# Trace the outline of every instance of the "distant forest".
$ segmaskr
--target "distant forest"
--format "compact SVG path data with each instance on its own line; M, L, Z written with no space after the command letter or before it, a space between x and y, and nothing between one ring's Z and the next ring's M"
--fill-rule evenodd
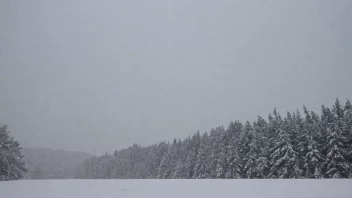
M28 171L24 178L27 179L72 179L76 177L76 176L82 168L81 166L85 160L92 156L88 154L83 152L77 152L61 150L57 150L40 148L23 148L22 153L24 157L25 164L28 170Z
M15 140L11 136L7 126L4 126L0 126L0 181L16 180L23 179L72 179L77 177L77 175L81 175L80 172L84 170L82 166L85 160L92 156L83 152L77 152L39 148L22 148L19 142Z
M163 142L145 147L135 144L128 148L98 157L92 157L85 153L58 151L47 149L22 149L19 143L12 138L6 126L0 126L0 181L22 179L52 179L56 178L105 179L205 179L277 178L352 178L352 106L349 100L343 106L338 99L331 109L322 105L320 115L303 107L303 112L287 112L285 116L281 116L275 108L266 120L259 116L253 123L236 121L230 123L227 129L221 126L203 134L198 131L184 140L175 139L171 142Z
M176 139L171 142L163 142L145 147L135 144L128 148L98 157L92 157L87 160L77 178L108 179L114 178L123 179L152 178L169 179L189 179L224 178L229 179L252 178L352 178L352 106L349 100L343 106L338 99L331 109L322 105L320 115L303 107L303 112L288 112L283 117L274 109L266 120L259 116L256 121L242 123L238 121L231 122L227 129L221 126L213 129L208 133L200 134L200 132L195 133L184 140Z

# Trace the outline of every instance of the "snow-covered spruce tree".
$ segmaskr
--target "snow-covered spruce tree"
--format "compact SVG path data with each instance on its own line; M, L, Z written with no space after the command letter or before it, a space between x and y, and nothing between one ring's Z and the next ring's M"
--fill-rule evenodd
M201 145L198 152L197 159L196 163L194 167L194 173L192 177L192 178L197 179L205 179L210 177L210 175L207 167L206 160L206 146L205 144L201 144Z
M178 159L176 162L175 167L175 169L172 175L172 179L179 179L186 178L186 177L185 173L184 175L185 169L184 163L180 160L182 159Z
M187 178L190 179L195 177L193 177L194 173L194 169L196 162L199 148L200 144L200 134L198 131L197 133L193 135L189 142L188 151L188 153L185 166Z
M178 168L177 167L180 156L180 150L181 148L179 144L175 138L171 147L172 147L170 153L171 167L169 168L170 172L170 174L169 178L174 178L176 172Z
M258 116L257 119L257 121L253 123L253 128L256 134L258 142L258 146L260 154L260 156L266 156L267 154L268 149L266 148L267 146L267 138L266 136L268 132L268 125L266 121L260 116Z
M170 170L171 162L170 157L170 153L166 153L163 157L161 161L160 165L158 169L158 177L156 178L161 179L165 179L169 178L170 174L171 174Z
M300 154L303 159L304 163L303 168L303 178L322 178L323 176L321 166L323 160L323 156L319 150L319 145L318 141L321 139L321 135L318 121L316 117L313 117L317 114L312 114L308 111L306 107L303 107L305 118L303 124L302 132L299 137L300 143L299 141L298 147Z
M145 162L146 166L147 166L148 174L147 178L149 179L156 178L155 175L157 175L157 167L156 163L157 159L156 153L157 149L157 144L156 146L155 144L148 147L148 150Z
M216 172L218 160L218 157L220 152L221 142L221 138L222 134L218 130L214 129L213 128L210 132L209 138L210 154L207 159L209 164L210 173L210 177L212 178L216 178L217 172Z
M176 139L174 139L173 143L170 145L168 150L163 157L158 170L158 178L161 179L167 179L172 178L173 174L175 171L176 164L178 152L178 145Z
M268 175L265 176L268 178L275 178L277 177L277 173L274 173L275 170L271 168L276 164L274 163L276 163L272 155L275 150L277 146L278 132L280 128L282 123L282 119L281 118L277 112L275 108L274 107L273 114L268 114L268 127L267 132L265 137L266 137L267 142L265 148L266 146L267 159L268 157L269 170ZM264 162L266 161L264 160L263 160Z
M237 144L239 139L240 139L240 135L242 131L243 127L243 125L240 121L236 120L235 122L230 122L230 123L226 132L227 132L228 136L227 141L228 139L227 145L230 145L231 143L231 141L235 140L237 143L235 144Z
M228 179L238 179L242 178L242 167L241 160L238 153L237 141L235 139L235 135L234 137L233 135L232 140L227 147L227 168L225 177Z
M349 134L350 133L351 135L352 131L352 105L350 101L351 100L347 100L345 105L344 108L344 113L347 125L347 128L346 128Z
M21 149L20 144L11 137L9 136L9 132L6 125L0 127L0 181L16 180L21 179L22 179L27 171L23 157L21 153Z
M352 138L352 105L350 101L351 100L347 100L347 101L344 108L345 126L344 132L345 131L347 138L348 136L349 143L351 143ZM350 145L352 146L351 144Z
M348 154L349 158L348 159L351 164L352 164L352 105L350 101L351 100L347 100L346 104L345 105L344 110L345 120L344 118L345 124L345 129L344 129L347 140L347 149L346 147ZM349 177L352 178L352 169L351 167Z
M275 146L271 150L271 156L270 154L271 162L271 167L269 175L270 178L300 178L303 171L299 168L298 153L293 149L292 141L290 136L292 132L293 128L292 123L292 117L290 113L287 113L287 119L286 117L282 123L280 120L280 126L277 132L279 137L275 141Z
M302 140L299 138L303 137L304 131L304 118L302 118L302 117L298 109L297 109L296 113L292 113L292 117L290 113L286 114L288 115L287 117L289 122L291 126L290 128L291 130L289 135L291 140L291 143L296 151L300 151L299 150L299 144L300 144ZM301 159L301 161L299 163L303 164L304 159ZM298 152L298 156L299 154L300 156L302 155Z
M247 178L264 178L267 173L268 169L268 165L267 154L268 148L266 148L266 139L265 134L267 130L267 124L265 120L259 116L258 117L257 121L253 123L253 129L249 124L247 127L250 132L250 138L251 136L250 142L248 146L249 150L246 155L247 159L244 169Z
M243 131L247 131L248 129L248 136L249 134L250 138L248 138L249 143L248 146L248 151L245 155L245 159L247 160L244 164L244 171L246 178L256 178L257 176L256 170L257 164L257 160L260 153L259 143L259 139L258 135L260 135L256 133L252 127L249 122L247 122L245 128L247 128Z
M206 159L209 171L210 177L211 178L216 178L217 172L218 160L221 150L223 150L224 144L224 140L226 137L226 133L225 129L221 126L214 129L212 129L208 137L207 146L207 159Z
M175 179L187 178L186 177L185 164L187 157L187 147L189 139L188 138L183 141L183 143L179 138L178 143L178 153L177 160L175 166L174 173L172 174L172 178Z
M298 109L297 109L296 113L292 113L292 119L290 122L292 127L289 136L291 140L291 144L293 145L294 151L296 151L297 152L295 160L295 171L298 171L298 173L294 173L294 175L299 175L298 179L299 177L300 179L303 175L304 164L305 158L305 152L304 154L300 153L299 146L300 148L299 143L300 145L301 141L300 137L303 137L304 132L304 119L301 115Z
M256 169L257 177L255 178L262 179L268 178L269 173L270 169L270 162L268 158L266 157L259 157L257 160L257 165Z
M256 159L256 165L255 170L256 174L256 178L265 178L268 174L269 169L269 165L268 154L269 150L267 142L267 136L268 126L266 121L260 116L258 116L257 120L253 125L254 130L256 134L257 144L256 143L258 150L258 156Z
M288 133L288 135L291 145L293 145L293 152L291 157L289 161L289 178L302 178L302 174L303 172L301 164L302 164L302 160L300 155L297 151L297 146L299 142L298 142L296 137L300 135L303 128L303 120L298 109L292 118L290 117L290 113L287 114L287 118L289 127L286 127L286 133Z
M211 151L212 149L211 144L210 137L208 133L209 132L206 132L202 135L201 140L201 145L203 148L205 155L205 162L209 176L208 178L211 178L210 172L211 174L210 168L211 164L211 160L210 156L212 152Z
M327 130L331 122L332 123L334 121L334 117L333 114L330 109L322 105L321 110L321 115L320 130L323 137L322 138L322 145L321 149L324 155L326 155L327 149Z
M242 130L239 138L238 151L239 151L238 153L240 158L241 168L242 166L241 175L242 178L246 178L247 176L246 171L247 173L246 169L245 165L246 165L249 158L248 154L250 150L250 146L249 146L252 140L253 133L253 129L250 123L247 121Z
M230 151L230 149L238 149L234 146L238 144L238 139L243 127L241 122L240 124L239 120L234 122L230 122L230 123L227 130L226 131L222 128L224 127L217 128L219 132L219 138L217 138L217 141L215 146L214 147L215 152L216 150L215 161L215 166L211 166L214 167L215 173L213 177L214 178L220 178L218 179L227 178L232 178L232 173L234 172L228 169L228 168L232 169L235 167L229 167L230 163L232 163L227 160L233 160L232 155L235 151ZM238 161L240 158L235 156L235 157ZM232 165L237 165L233 161ZM240 162L239 160L238 163Z
M217 163L215 169L216 173L215 178L221 179L225 178L226 174L227 164L227 151L226 146L222 143L221 142L219 146L220 148L220 152L218 154Z
M265 144L265 150L262 152L266 153L266 155L269 159L270 157L271 151L276 145L275 141L277 140L278 136L278 130L280 127L282 120L280 116L278 114L276 110L277 109L274 109L273 114L269 114L268 116L268 120L267 129L264 136L266 141Z
M338 99L337 99L333 108L333 118L331 123L327 123L327 150L326 159L323 164L325 172L325 176L329 178L348 178L350 175L351 164L348 160L349 157L346 149L348 146L346 145L347 139L343 130L345 128L343 118L344 120L344 116L343 111ZM326 112L330 112L328 109Z
M104 155L97 158L97 178L102 179L109 179L110 177L111 169L110 171L109 163L111 160L111 156L109 154L105 153Z

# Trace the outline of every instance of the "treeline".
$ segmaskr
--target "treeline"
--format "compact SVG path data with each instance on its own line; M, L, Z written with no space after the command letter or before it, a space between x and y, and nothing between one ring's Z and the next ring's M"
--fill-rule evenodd
M349 100L342 106L337 98L332 108L322 106L320 115L303 107L303 114L298 111L281 116L275 109L266 120L259 116L256 121L252 123L248 122L242 123L238 121L231 122L226 130L222 127L218 127L202 135L198 132L183 140L175 139L172 143L164 142L146 147L142 147L135 144L131 147L98 157L91 158L85 162L84 169L79 178L100 178L104 179L115 178L127 179L146 178L153 178L172 179L185 178L189 179L220 178L236 179L241 178L352 178L352 106Z

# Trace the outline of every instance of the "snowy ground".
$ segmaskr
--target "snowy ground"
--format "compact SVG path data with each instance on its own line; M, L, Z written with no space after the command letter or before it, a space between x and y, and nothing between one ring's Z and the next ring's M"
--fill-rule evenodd
M302 198L306 197L315 198L352 198L352 180L345 180L27 180L4 182L0 182L0 197L5 198L103 198L159 198L163 197L168 198L193 198L197 197L206 198L236 197L241 198L247 197L274 198Z

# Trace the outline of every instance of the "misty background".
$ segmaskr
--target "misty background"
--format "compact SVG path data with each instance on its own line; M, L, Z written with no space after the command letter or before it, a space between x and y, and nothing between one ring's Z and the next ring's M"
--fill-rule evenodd
M161 0L139 1L5 1L0 2L0 124L8 124L12 134L25 147L40 147L81 151L97 154L127 147L135 143L143 145L185 137L197 131L205 132L219 125L227 126L231 120L253 121L258 114L265 116L275 107L281 112L293 111L305 104L308 108L319 112L321 104L332 105L337 96L343 101L347 98L351 99L352 49L352 2L348 0L332 1L216 1L204 0L184 1Z

